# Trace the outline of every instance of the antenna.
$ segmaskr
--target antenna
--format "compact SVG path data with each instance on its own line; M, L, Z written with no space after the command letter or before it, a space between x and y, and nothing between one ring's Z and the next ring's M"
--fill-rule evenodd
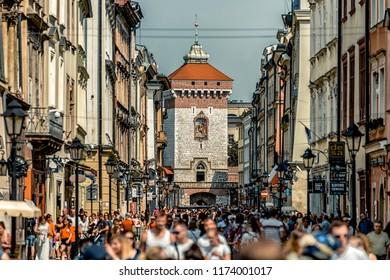
M198 21L197 14L195 14L195 44L198 44L198 25L199 27Z

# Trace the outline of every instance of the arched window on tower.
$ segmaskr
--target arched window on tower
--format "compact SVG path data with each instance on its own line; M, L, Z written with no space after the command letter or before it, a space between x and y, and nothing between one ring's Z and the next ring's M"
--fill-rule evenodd
M201 162L201 163L198 164L196 168L196 181L199 182L205 182L205 176L206 178L205 174L206 170L205 164Z

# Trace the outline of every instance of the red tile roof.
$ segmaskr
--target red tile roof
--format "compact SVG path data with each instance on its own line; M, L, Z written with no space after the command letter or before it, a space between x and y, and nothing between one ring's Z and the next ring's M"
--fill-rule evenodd
M168 80L195 80L216 81L234 81L232 79L211 65L207 63L187 63L182 66L171 74L169 75Z

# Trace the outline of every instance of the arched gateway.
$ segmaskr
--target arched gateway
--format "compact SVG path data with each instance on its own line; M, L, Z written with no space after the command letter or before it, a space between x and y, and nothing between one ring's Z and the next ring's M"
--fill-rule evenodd
M190 204L193 205L201 205L208 206L215 205L216 203L216 195L215 195L211 193L206 193L200 192L202 193L196 193L191 195L190 198Z

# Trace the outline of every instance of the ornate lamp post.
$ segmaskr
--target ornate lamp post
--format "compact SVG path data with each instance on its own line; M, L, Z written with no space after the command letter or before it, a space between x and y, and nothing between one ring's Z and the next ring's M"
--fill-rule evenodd
M12 178L11 189L12 193L11 196L11 200L17 200L17 164L16 160L17 152L17 141L18 137L22 134L23 126L26 116L26 112L22 108L21 104L14 98L8 105L6 110L3 115L5 119L5 124L7 133L10 137L12 143L11 156L8 160L9 167L8 168L8 173ZM11 256L14 257L15 250L16 244L16 219L14 216L12 219L11 244Z
M310 180L309 175L310 177L310 171L313 166L314 162L314 159L317 157L311 152L313 151L309 148L307 149L306 149L304 153L301 157L303 158L303 162L304 166L307 171L307 217L310 217L310 187L309 189L310 184Z
M112 157L110 156L105 164L107 174L109 175L109 210L110 216L112 213L112 175L114 174L116 166L116 163Z
M352 224L355 234L355 230L357 225L356 220L357 216L356 187L356 155L360 148L362 138L364 134L360 132L360 131L357 125L353 123L349 126L347 130L343 135L347 141L348 150L349 150L352 163L352 175L351 179L352 183L351 187L352 215Z
M75 175L75 205L76 213L75 222L76 244L77 255L78 255L79 245L79 228L78 224L79 216L78 218L79 208L79 163L83 158L85 147L76 136L72 142L70 146L70 155L71 159L75 162L76 166Z

